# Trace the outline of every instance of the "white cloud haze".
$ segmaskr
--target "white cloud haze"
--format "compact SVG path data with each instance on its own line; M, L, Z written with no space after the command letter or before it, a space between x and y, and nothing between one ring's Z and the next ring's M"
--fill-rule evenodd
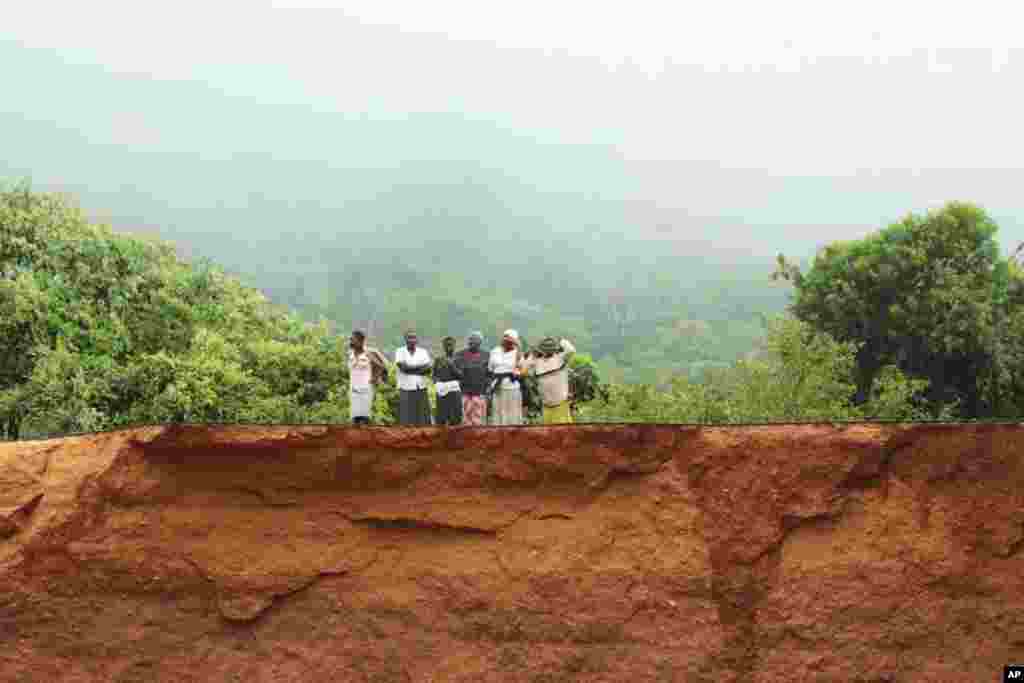
M273 0L218 2L46 2L12 3L5 9L0 36L26 55L46 52L69 64L97 64L115 75L204 83L211 90L261 106L286 103L355 120L399 118L422 112L451 112L543 141L613 149L630 181L620 194L651 209L735 220L763 230L766 248L780 239L815 240L858 232L950 198L980 202L1001 221L1004 241L1024 239L1024 144L1020 129L1024 76L1020 6L1005 2L814 2L604 3L523 1L516 3ZM190 131L155 122L141 101L137 111L119 111L105 119L124 143L146 147L167 139L187 141ZM61 107L24 100L0 100L0 111L96 137L99 123L78 118L74 100ZM290 142L281 131L269 130L265 139L267 153L288 157ZM3 73L23 80L22 92L63 85L34 82L9 58ZM323 162L344 166L344 154L324 144ZM61 178L61 169L49 168L43 176Z

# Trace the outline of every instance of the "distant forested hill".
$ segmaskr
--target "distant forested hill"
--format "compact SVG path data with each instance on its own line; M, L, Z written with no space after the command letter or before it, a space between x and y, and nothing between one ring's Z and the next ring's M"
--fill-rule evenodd
M568 336L600 362L613 380L652 382L680 372L696 377L704 367L724 366L754 349L763 335L762 316L783 311L788 289L770 281L771 259L736 261L722 255L694 253L689 245L651 235L632 236L622 205L610 200L585 201L573 196L547 196L511 183L501 189L514 196L503 201L478 176L476 183L423 183L413 180L361 201L358 208L335 209L339 230L325 230L323 215L304 230L302 209L269 206L249 235L232 222L235 212L224 209L225 230L203 233L164 217L187 218L189 211L159 212L133 219L114 215L113 224L126 232L158 235L172 241L183 256L219 262L277 303L291 307L309 320L324 316L343 332L356 326L366 328L377 345L389 349L399 345L403 329L414 326L431 345L448 333L461 338L473 329L481 329L492 344L504 328L515 327L530 342L548 334ZM534 206L540 217L506 216L501 206ZM209 225L209 211L196 212L198 225ZM281 235L266 229L280 224Z
M274 278L250 278L273 298L311 316L323 315L344 327L363 326L385 347L398 346L403 328L414 327L429 341L449 333L460 338L477 327L494 343L503 328L516 327L530 342L548 334L566 335L595 357L614 379L651 382L673 373L698 374L704 367L726 365L756 348L764 332L761 316L783 311L787 290L769 281L769 267L710 263L694 259L653 259L649 266L587 265L583 255L574 263L557 263L550 257L574 257L572 250L552 253L540 245L523 242L513 252L526 263L496 264L464 247L424 246L422 256L435 263L404 263L401 251L382 249L360 249L349 260L339 253L336 258L337 270L314 272L297 267L291 272L278 272Z
M67 191L91 217L123 232L160 235L187 257L212 259L268 295L312 318L323 314L342 330L365 325L383 348L397 347L402 328L413 325L428 339L482 329L492 343L502 328L515 327L529 340L551 333L568 335L625 380L653 379L659 372L691 371L732 360L751 349L762 332L758 315L782 310L786 288L771 286L772 254L762 242L755 253L744 253L755 230L660 208L647 197L648 182L609 145L565 145L553 131L516 129L485 117L425 112L402 115L320 112L297 104L257 102L196 83L158 81L60 61L44 52L20 51L0 43L0 55L14 55L33 76L8 81L0 121L4 144L0 179L30 178L37 189ZM700 189L680 182L678 206ZM65 89L38 89L38 82L66 82ZM687 173L721 173L705 163ZM67 101L74 101L74 125L68 124Z
M624 202L544 192L508 176L479 169L471 179L458 178L459 167L425 165L395 173L380 192L334 210L339 229L323 229L323 218L304 229L301 211L279 210L280 225L293 229L294 240L255 233L247 240L159 231L188 248L225 264L276 302L290 306L312 320L323 315L341 329L366 328L376 344L388 350L399 345L403 330L412 326L434 348L442 335L465 336L471 329L481 329L492 344L506 327L516 328L530 342L548 334L568 336L600 362L614 380L652 382L672 374L699 375L704 367L724 366L756 348L763 334L762 317L783 311L788 289L769 280L774 263L768 258L746 258L696 248L674 236L657 236L632 224ZM705 240L715 241L715 226L709 226Z

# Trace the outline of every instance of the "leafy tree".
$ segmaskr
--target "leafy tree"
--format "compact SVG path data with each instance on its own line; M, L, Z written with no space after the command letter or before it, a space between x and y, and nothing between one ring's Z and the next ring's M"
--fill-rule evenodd
M880 369L872 389L871 398L857 409L858 416L870 419L901 421L917 421L933 418L922 398L928 386L927 380L908 377L894 365L889 365ZM951 419L955 416L956 402L944 407L936 417L940 419Z
M60 196L33 192L27 183L0 190L0 422L7 437L91 430L140 422L191 421L257 421L304 422L337 418L347 407L347 368L344 343L332 337L326 323L311 325L274 306L259 292L247 287L208 262L186 263L167 244L125 236L88 222L80 210Z
M110 426L110 418L101 407L109 385L107 376L89 371L82 363L82 358L61 340L57 343L56 348L38 347L33 351L34 361L32 372L24 383L6 391L0 401L0 409L18 409L14 416L19 421L9 435L13 439L19 436L22 419L33 422L37 432L62 434L74 432L99 430ZM8 401L15 402L16 406L2 404Z
M777 318L769 323L766 347L762 357L738 362L731 370L721 372L721 383L730 405L729 416L732 421L751 422L801 420L849 419L855 416L850 402L855 389L851 379L857 350L856 344L838 342L829 335L815 330L809 325L793 318Z
M954 202L924 215L909 215L901 221L858 241L831 243L818 254L806 275L780 255L774 277L788 279L796 289L791 311L799 319L843 342L857 342L855 402L860 405L870 400L873 384L883 367L893 364L911 376L928 380L927 398L933 414L942 406L959 399L963 417L975 417L990 411L991 395L986 399L982 379L996 374L993 351L998 332L996 328L1000 305L999 288L994 286L994 272L1008 274L994 238L997 226L982 209L970 204Z
M610 398L608 387L601 379L599 369L590 354L582 353L576 353L571 356L569 363L570 394L572 398L573 408L578 413L581 406L596 400L607 402Z

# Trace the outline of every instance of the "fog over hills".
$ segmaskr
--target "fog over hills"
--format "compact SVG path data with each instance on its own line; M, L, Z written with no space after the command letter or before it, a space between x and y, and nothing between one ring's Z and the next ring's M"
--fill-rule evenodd
M449 36L414 11L404 26L383 15L257 8L233 18L219 9L189 29L188 39L176 43L159 24L124 15L120 32L92 22L93 33L43 32L42 18L25 9L0 35L0 63L10 66L0 100L0 178L30 177L37 188L68 191L94 216L121 230L158 233L190 255L212 258L284 303L349 324L424 325L424 312L458 332L485 313L489 325L576 318L608 356L623 353L587 320L618 297L632 301L633 317L618 326L677 317L752 321L757 311L780 311L786 290L767 282L776 252L805 259L830 240L858 238L905 215L957 198L982 204L1001 225L1000 243L1008 250L1024 239L1022 141L1009 133L1021 106L1012 85L1024 74L1024 56L1010 49L996 68L989 52L962 48L940 51L876 40L874 57L800 53L800 40L745 69L678 55L657 66L576 51L542 49L454 23ZM191 15L187 8L165 20L180 30ZM419 298L395 303L395 290L416 291Z

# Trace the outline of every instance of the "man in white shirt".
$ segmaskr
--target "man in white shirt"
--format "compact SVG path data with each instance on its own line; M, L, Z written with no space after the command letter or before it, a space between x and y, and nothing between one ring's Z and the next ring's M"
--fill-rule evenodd
M387 377L387 368L383 355L376 349L365 347L365 334L360 330L354 330L350 338L350 349L348 354L350 414L353 424L370 424L374 397L374 388L382 379Z
M430 407L426 381L426 376L430 374L432 367L431 357L426 350L417 346L418 339L416 333L411 331L405 334L406 345L396 350L395 361L398 368L397 381L399 392L399 407L398 424L403 425L431 425Z
M493 379L491 386L492 404L491 425L518 425L523 423L522 396L520 385L520 368L521 356L519 348L519 334L514 330L507 330L503 335L502 344L491 351L488 366L489 373Z
M523 363L524 372L532 371L537 378L543 405L543 424L564 424L572 422L568 362L576 351L575 347L566 339L557 340L553 337L547 337L539 344L535 353L530 354Z

